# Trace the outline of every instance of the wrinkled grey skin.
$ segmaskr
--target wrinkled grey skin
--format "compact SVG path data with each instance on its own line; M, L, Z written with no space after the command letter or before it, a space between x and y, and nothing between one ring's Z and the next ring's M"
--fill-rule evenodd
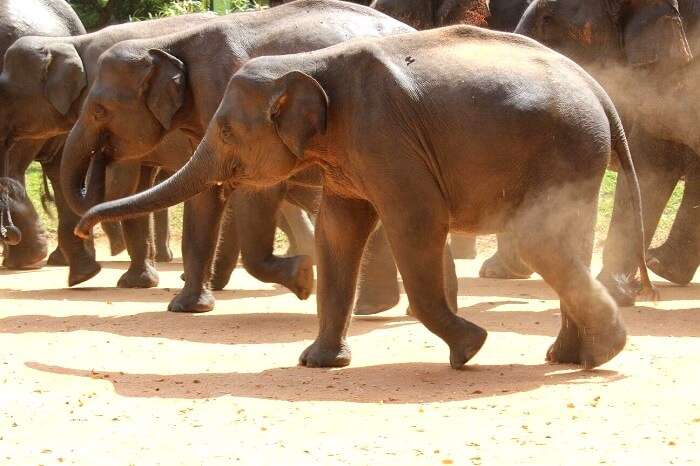
M233 183L259 188L279 183L312 166L321 166L324 176L322 200L316 228L319 336L302 354L299 363L309 367L345 366L351 361L346 336L362 252L377 220L381 220L397 261L414 315L449 345L451 367L460 368L482 347L486 331L452 313L444 292L443 252L448 230L485 234L506 230L514 231L523 257L558 292L562 303L562 329L547 355L549 361L595 367L614 357L625 346L626 332L615 302L590 272L598 193L611 153L615 152L637 220L635 234L628 239L636 245L638 262L646 272L639 189L622 125L611 101L598 84L573 62L527 38L464 26L459 26L345 43L314 52L252 59L236 72L198 150L188 163L165 183L127 199L96 206L82 218L77 231L85 235L96 222L182 201L216 183ZM645 287L653 289L647 275L643 274Z
M232 74L250 58L261 55L292 53L318 49L356 37L386 35L413 29L374 10L347 2L304 0L260 11L229 15L195 29L153 39L122 42L102 55L98 76L86 100L78 122L69 136L62 167L70 178L65 178L64 189L67 196L79 202L79 187L92 153L107 152L110 161L143 156L167 134L181 130L198 142L204 134L210 119L217 109ZM183 312L201 312L211 310L215 299L207 287L218 228L230 189L216 186L186 202L183 250L186 283L184 288L170 303L169 310ZM301 256L275 259L270 244L256 257L266 266L256 272L258 278L283 284L302 298L308 297L314 284L310 258ZM274 231L277 210L291 189L302 189L306 181L302 180L293 186L281 185L261 193L243 197L234 214L258 224L250 233L264 227L267 235ZM312 177L311 186L318 187L318 176ZM114 94L122 96L120 102L113 99Z
M206 22L214 16L208 14L118 25L89 34L58 37L24 36L11 45L6 52L3 72L0 76L0 97L4 103L0 110L0 132L9 142L44 141L54 138L63 138L75 123L84 93L92 80L100 54L112 45L125 39L163 34ZM130 267L119 279L118 287L150 287L158 284L158 276L153 265L154 254L148 218L124 223L126 245L132 260ZM134 189L149 187L156 172L148 167L142 171L138 165L113 166L107 175L102 171L95 171L90 175L109 199L134 193ZM68 281L70 286L83 282L99 272L100 267L93 257L74 253L67 254L70 266ZM71 234L78 216L68 214L59 228L59 243L78 240ZM50 171L52 179L64 182L64 173L59 173L62 146L58 145L51 159ZM64 199L62 189L55 189L58 206L64 205L67 200L73 210L80 213L71 199ZM189 142L185 139L184 151L190 150Z
M700 44L698 21L699 2L692 0L679 3L674 0L629 2L620 0L593 0L585 2L537 0L526 11L516 31L532 37L572 58L598 78L622 110L630 130L630 139L642 189L645 225L648 242L652 237L664 207L679 178L686 172L689 184L699 183L695 172L684 166L687 152L700 154L700 137L697 128L700 105L697 64L692 55ZM628 239L632 226L625 209L616 209L604 253L604 267L599 276L619 303L629 305L634 303L634 286L627 283L638 267ZM685 263L669 264L670 255L657 251L649 256L649 266L671 280L683 282L692 276L698 259L692 247L687 252L695 257ZM678 231L684 231L685 239L673 235L670 249L679 250L677 243L695 243L694 217L688 209L682 209ZM616 206L623 206L627 200L617 195Z
M63 0L50 1L46 0L29 0L25 1L0 1L0 70L4 65L4 54L14 41L25 35L41 35L60 36L81 34L85 32L81 22L70 6ZM31 205L27 205L25 211L29 217L23 220L15 216L15 220L23 225L25 230L22 234L23 242L13 246L5 245L3 265L9 268L22 268L36 266L39 251L46 254L47 246L46 239L36 213ZM10 145L4 141L0 147L0 176L10 177L24 186L24 172L33 159L49 159L52 155L52 145L45 146L41 143L27 141L13 145L9 154ZM54 254L55 258L51 262L58 263L64 258L58 249ZM81 241L71 238L83 254L87 254ZM8 173L3 173L6 165Z

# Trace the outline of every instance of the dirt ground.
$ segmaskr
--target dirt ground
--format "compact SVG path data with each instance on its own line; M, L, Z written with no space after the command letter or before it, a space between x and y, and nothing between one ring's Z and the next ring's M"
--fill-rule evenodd
M107 259L99 276L74 290L65 289L66 269L54 268L16 273L0 269L0 465L161 465L234 464L269 465L345 464L374 465L508 464L562 465L585 464L634 465L690 464L700 460L700 284L674 288L660 280L662 300L623 310L631 337L625 351L600 369L586 372L575 367L544 364L544 353L558 330L558 300L540 278L507 282L475 278L482 260L458 261L460 280L460 314L490 330L486 346L462 372L449 369L447 346L404 313L407 301L381 316L354 319L350 329L353 360L350 367L337 370L296 368L297 357L316 334L315 297L302 303L283 289L257 282L239 268L227 290L217 293L216 311L200 315L175 315L164 311L180 284L180 264L162 265L160 289L122 290L112 288L126 265L126 255Z

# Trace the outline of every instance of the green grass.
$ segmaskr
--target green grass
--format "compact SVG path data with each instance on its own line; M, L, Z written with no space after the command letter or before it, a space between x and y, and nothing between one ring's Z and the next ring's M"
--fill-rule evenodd
M612 212L617 173L609 171L605 175L600 194L599 211L597 231L596 248L600 248L606 236ZM41 206L40 197L43 191L41 169L39 163L33 163L27 173L27 191L48 231L51 235L55 237L57 220L53 207L50 214L44 211ZM662 242L666 237L671 227L682 198L684 184L679 182L665 210L654 239L654 243ZM182 205L170 209L171 219L171 231L174 237L179 239L181 235L182 223ZM279 247L283 247L285 243L284 238L278 234L277 242Z

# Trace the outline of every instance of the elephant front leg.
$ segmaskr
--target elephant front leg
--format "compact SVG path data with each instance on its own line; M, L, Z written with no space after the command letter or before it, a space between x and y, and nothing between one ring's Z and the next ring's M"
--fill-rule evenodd
M314 343L304 350L299 360L301 365L309 367L342 367L350 364L351 354L346 339L362 253L368 238L376 223L376 214L372 206L366 201L341 198L324 194L316 226L316 252L318 272L317 308L319 322L319 333Z
M172 312L206 312L213 309L215 301L214 297L209 288L209 283L212 262L216 247L221 219L226 200L220 187L214 187L199 194L186 202L184 212L182 250L183 255L185 284L182 290L173 299L169 305L168 310Z
M131 259L130 268L119 278L117 286L121 288L148 288L157 286L159 282L158 274L154 266L154 247L153 243L151 219L150 215L122 221L127 250ZM149 188L153 183L155 171L152 167L142 167L137 191L139 192Z
M227 285L234 270L237 264L240 253L240 243L238 235L237 222L235 207L233 201L235 194L230 196L226 205L225 214L222 223L220 235L218 241L211 281L211 286L213 290L221 290Z
M153 213L154 220L155 252L155 258L156 262L167 263L172 262L173 258L173 254L170 247L170 218L168 209L163 209ZM168 173L161 169L156 179L156 183L159 183L167 179L171 173Z
M280 185L263 191L253 192L235 192L235 208L243 263L245 268L253 276L264 283L277 283L284 286L294 293L301 300L307 299L313 291L313 261L311 257L304 255L288 257L275 256L273 252L276 227L276 218L286 190L286 186Z
M50 181L53 188L56 207L58 214L58 245L62 254L68 262L69 268L68 285L73 286L85 282L99 273L101 269L100 265L96 262L94 255L88 248L89 243L75 236L73 231L78 222L80 217L72 211L65 200L59 181L59 160L54 163L42 164L46 174Z

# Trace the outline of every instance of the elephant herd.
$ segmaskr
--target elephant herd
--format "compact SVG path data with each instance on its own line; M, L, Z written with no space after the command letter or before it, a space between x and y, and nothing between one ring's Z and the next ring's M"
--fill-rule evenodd
M574 363L590 369L609 361L625 347L626 333L617 305L632 305L638 294L657 296L646 267L675 283L688 284L700 262L698 137L691 122L698 118L693 52L699 45L700 2L668 0L322 0L270 1L270 8L226 15L197 14L116 25L88 34L65 0L0 1L0 101L0 231L6 268L30 268L42 263L48 252L45 232L24 189L25 170L37 160L52 185L59 217L58 246L47 263L67 266L70 287L98 274L91 231L100 222L115 254L126 248L132 261L117 286L143 289L159 284L155 261L170 261L167 208L184 202L182 249L184 286L168 306L174 312L207 312L215 306L212 291L226 286L240 254L246 269L259 280L281 284L305 300L314 289L314 261L317 266L318 338L300 356L300 364L311 367L345 367L352 357L346 338L351 314L377 314L398 304L397 269L409 299L411 313L449 346L451 367L460 369L482 348L487 332L457 314L457 283L453 258L468 237L452 236L453 251L447 244L447 234L499 234L499 251L482 265L481 276L515 279L538 272L561 298L562 329L545 357L553 363ZM590 272L599 189L608 166L619 173L613 216L599 276ZM685 194L670 236L662 247L646 251L675 184L686 179ZM287 256L272 254L277 226L285 230L292 246Z

